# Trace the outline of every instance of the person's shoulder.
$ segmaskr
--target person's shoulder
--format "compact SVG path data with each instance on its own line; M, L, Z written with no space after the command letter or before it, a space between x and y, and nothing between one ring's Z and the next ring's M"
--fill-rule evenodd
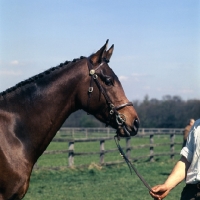
M200 126L200 119L197 119L194 123L194 125L195 127Z
M193 131L199 134L200 134L200 119L197 119L194 124L192 128Z

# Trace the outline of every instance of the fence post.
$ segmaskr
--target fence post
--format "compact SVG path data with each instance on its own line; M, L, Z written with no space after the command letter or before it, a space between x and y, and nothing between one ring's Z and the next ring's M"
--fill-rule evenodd
M104 150L105 150L104 146L105 140L101 140L100 143L100 164L103 164L104 162Z
M110 135L110 128L107 128L107 137L111 136Z
M143 127L141 134L143 138L145 134L145 131Z
M174 134L170 134L170 143L171 157L170 155L171 159L174 159L174 142L175 134L173 133Z
M69 144L69 149L68 147L69 152L68 157L68 163L69 167L72 167L74 164L74 141L70 141Z
M85 131L85 135L87 139L88 137L88 129L86 128Z
M154 145L153 147L154 141L154 137L153 139L154 135L152 133L150 136L150 162L153 162L154 160Z
M129 160L130 158L130 153L131 149L130 148L130 142L131 138L129 137L130 138L126 138L126 155Z

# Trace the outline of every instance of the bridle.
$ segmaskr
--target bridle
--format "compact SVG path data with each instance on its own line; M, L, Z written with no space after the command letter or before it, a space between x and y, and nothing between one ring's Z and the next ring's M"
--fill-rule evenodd
M102 93L107 103L110 110L109 111L109 115L107 120L106 121L106 125L108 125L113 115L115 116L116 122L118 125L119 126L124 126L126 122L126 117L122 114L118 112L121 109L127 106L133 106L132 102L128 102L120 105L119 106L115 106L110 99L104 88L100 83L98 79L98 74L97 76L96 71L104 64L109 62L108 60L104 59L103 60L98 66L95 70L94 67L89 57L87 60L87 61L89 72L90 78L91 76L90 85L88 91L88 97L87 106L89 111L89 109L91 96L93 91L93 83L95 82L100 92L101 95ZM128 136L131 136L127 129L127 132L125 127L125 131Z
M129 132L130 131L126 131L126 127L125 125L126 121L126 117L122 114L117 111L127 106L133 106L132 102L128 102L120 105L119 106L115 106L110 99L104 88L100 83L98 79L98 74L97 76L96 72L104 63L108 63L109 61L105 59L100 63L96 69L94 69L93 65L89 57L87 60L87 61L89 72L90 77L91 75L90 85L88 91L88 97L87 106L89 111L89 108L90 100L93 90L93 83L95 82L100 92L100 95L103 94L108 105L108 106L110 109L108 118L106 122L106 125L108 125L112 116L115 115L116 123L119 125L117 126L122 126L129 137L131 136ZM130 170L130 171L132 175L132 171L131 168L133 169L136 174L140 179L148 190L151 191L151 187L149 185L139 173L132 163L129 160L123 151L119 143L119 137L117 134L114 138L118 149L122 157L123 157L127 164Z

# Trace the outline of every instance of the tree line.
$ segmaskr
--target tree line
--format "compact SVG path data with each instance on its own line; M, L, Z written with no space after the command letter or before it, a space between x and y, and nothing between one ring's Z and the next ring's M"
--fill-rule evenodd
M140 127L145 128L184 128L187 124L190 118L196 119L200 118L200 100L193 99L185 101L180 98L182 97L176 96L171 96L169 95L163 96L162 100L154 99L156 98L150 99L147 94L142 101L134 100L133 104L139 116L140 120ZM84 111L80 110L71 115L65 122L62 126L71 127L101 127L105 126L103 123L99 122L96 118L91 115L87 115Z

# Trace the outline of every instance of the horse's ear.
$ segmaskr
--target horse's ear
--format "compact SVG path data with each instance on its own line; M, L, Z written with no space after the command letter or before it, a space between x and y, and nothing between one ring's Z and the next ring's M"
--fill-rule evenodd
M107 51L106 53L107 45L109 40L107 40L103 47L94 54L91 56L91 60L93 64L101 63L103 57L104 58L105 58Z
M114 48L114 43L107 52L106 50L106 56L105 57L107 61L110 61L110 59L112 55Z

